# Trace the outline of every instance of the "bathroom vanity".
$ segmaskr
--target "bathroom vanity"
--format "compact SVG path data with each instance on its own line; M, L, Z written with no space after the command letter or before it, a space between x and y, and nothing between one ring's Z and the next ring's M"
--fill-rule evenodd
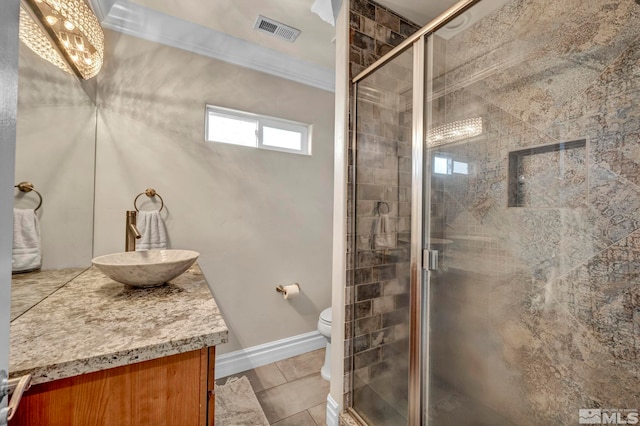
M10 426L35 425L192 425L196 426L212 425L214 421L214 382L215 346L227 341L228 330L202 273L197 264L179 277L160 287L141 289L132 288L112 280L93 267L81 272L25 312L12 312L10 351L10 377L32 374L32 387L26 392ZM32 282L35 292L39 282Z

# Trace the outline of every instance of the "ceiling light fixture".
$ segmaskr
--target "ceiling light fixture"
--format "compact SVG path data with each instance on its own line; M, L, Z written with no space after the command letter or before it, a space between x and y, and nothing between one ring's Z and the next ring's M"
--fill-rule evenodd
M440 145L446 143L453 142L480 135L483 131L482 121L482 117L476 117L463 120L461 120L437 126L427 132L427 145L430 146Z
M22 6L20 12L20 39L39 56L67 72L76 74L81 79L89 79L97 75L103 63L104 41L104 33L97 19L84 0L22 0Z

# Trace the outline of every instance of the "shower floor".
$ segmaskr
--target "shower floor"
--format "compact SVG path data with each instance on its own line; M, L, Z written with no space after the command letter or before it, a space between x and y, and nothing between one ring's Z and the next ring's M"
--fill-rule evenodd
M445 384L435 384L431 390L431 403L429 409L429 424L437 426L463 426L467 425L480 426L517 426L490 408L480 403L475 400L460 393Z
M437 385L431 391L432 402L429 411L429 425L436 426L517 426L493 410L483 405L445 385ZM370 426L399 426L407 424L407 389L394 389L394 385L380 381L361 386L354 391L355 410Z
M380 426L394 426L407 424L408 396L408 358L404 356L398 356L393 359L394 363L388 363L386 371L368 376L361 382L357 379L353 397L354 407L358 414L371 425ZM403 343L401 347L405 350L408 345L408 341Z
M354 395L354 400L357 403L353 405L355 410L370 426L398 426L407 424L406 409L406 402L403 406L403 412L398 411L398 405L393 405L379 393L376 390L372 385L365 385L355 390Z

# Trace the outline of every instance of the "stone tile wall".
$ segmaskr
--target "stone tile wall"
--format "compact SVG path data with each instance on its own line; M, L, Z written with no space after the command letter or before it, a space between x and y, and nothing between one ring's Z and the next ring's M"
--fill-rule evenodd
M350 5L350 78L354 77L399 44L410 35L417 31L420 27L390 10L372 1L366 0L351 0Z
M351 174L354 158L358 165L357 186L357 201L352 200L353 182L349 178L348 229L355 225L357 234L347 234L347 268L345 344L345 405L351 405L351 369L355 366L359 383L364 384L389 373L389 358L402 351L408 329L402 324L406 317L408 302L408 281L397 272L408 268L407 234L410 227L410 159L411 95L411 58L407 66L406 58L386 67L383 79L380 74L361 86L359 108L363 118L357 122L358 153L351 146L354 125L351 117L349 169ZM374 2L365 0L351 0L350 8L350 78L354 77L418 29L416 25ZM388 228L385 235L376 237L371 229L380 218L378 207L381 213L389 211ZM388 86L403 83L406 93L400 93L397 86Z
M411 144L410 139L412 120L412 53L410 49L362 81L358 87L356 130L356 170L355 263L351 314L353 319L354 405L361 414L371 418L367 405L372 404L377 409L386 404L392 414L397 411L406 413L408 366L410 247ZM384 232L378 228L385 219L388 223Z

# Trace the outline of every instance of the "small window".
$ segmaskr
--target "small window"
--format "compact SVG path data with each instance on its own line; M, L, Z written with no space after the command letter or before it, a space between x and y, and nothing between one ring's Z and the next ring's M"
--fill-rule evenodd
M433 165L433 169L434 173L439 174L450 174L448 170L448 158L444 157L435 156L434 159Z
M455 174L461 174L468 175L468 163L464 162L455 161L449 157L445 157L437 155L433 157L433 173L438 174L448 175Z
M208 115L207 128L207 140L238 145L249 146L256 146L256 136L257 128L255 120L242 118L210 111Z
M287 120L207 105L206 110L206 118L205 135L206 141L232 144L299 154L311 155L310 132L310 125Z
M453 161L453 173L458 174L462 174L467 175L468 173L468 163L463 162Z

